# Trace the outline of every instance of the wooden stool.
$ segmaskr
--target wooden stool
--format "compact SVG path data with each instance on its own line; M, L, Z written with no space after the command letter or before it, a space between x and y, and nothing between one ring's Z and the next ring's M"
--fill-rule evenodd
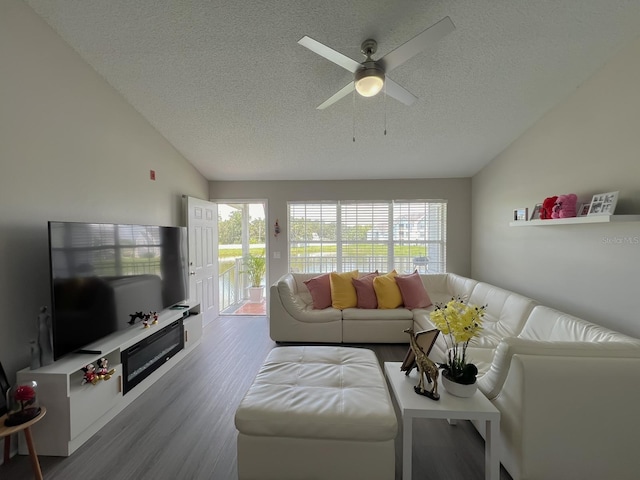
M4 464L8 463L10 455L10 435L22 431L24 431L30 457L36 480L41 480L43 479L37 454L34 445L30 427L44 417L46 413L46 407L40 407L41 411L37 416L27 422L15 426L7 427L4 423L7 417L6 414L0 417L0 438L5 437L4 454Z

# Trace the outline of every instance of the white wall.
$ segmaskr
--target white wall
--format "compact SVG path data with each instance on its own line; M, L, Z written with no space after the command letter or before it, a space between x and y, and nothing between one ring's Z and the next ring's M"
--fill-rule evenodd
M48 275L47 220L137 223L174 225L181 224L181 194L207 199L208 183L184 158L21 0L1 0L0 5L0 130L0 309L0 359L12 381L16 370L29 365L29 340L36 337L36 317L40 306L50 304ZM149 180L149 169L155 169L157 176L155 183Z
M469 277L471 264L470 251L471 219L470 207L471 191L471 179L465 179L431 179L332 181L274 181L228 182L216 181L210 182L210 198L216 200L249 199L267 199L267 218L269 233L267 238L269 255L269 283L274 282L288 270L287 229L287 201L340 200L381 200L404 199L444 199L448 201L447 212L448 221L447 238L447 270ZM277 239L273 234L273 225L277 218L282 232ZM273 258L273 252L280 252L281 256L279 260Z
M547 114L483 170L473 178L472 274L475 278L519 291L553 307L640 338L640 320L638 280L640 267L640 222L602 225L549 226L521 228L508 228L514 207L532 207L547 196L576 192L580 201L590 201L592 194L620 190L620 197L616 213L640 214L640 37L624 49L572 95Z

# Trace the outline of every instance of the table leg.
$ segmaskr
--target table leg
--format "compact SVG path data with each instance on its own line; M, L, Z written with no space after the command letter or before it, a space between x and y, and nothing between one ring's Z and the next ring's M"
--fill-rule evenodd
M34 445L32 436L29 426L23 430L25 435L32 466L36 480L43 480L39 462L36 451Z
M4 464L6 465L10 460L10 446L11 442L10 439L10 435L9 435L4 438Z
M488 420L490 421L486 421L485 430L486 435L485 442L485 480L499 480L500 476L499 445L500 440L499 433L499 422Z
M407 415L405 415L403 419L403 440L402 444L403 458L403 480L412 480L412 434L413 418Z

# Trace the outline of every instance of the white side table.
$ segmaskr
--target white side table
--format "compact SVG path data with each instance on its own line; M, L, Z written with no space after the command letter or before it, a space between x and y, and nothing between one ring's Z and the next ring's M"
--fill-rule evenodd
M500 469L499 432L500 413L484 395L478 391L471 398L461 398L451 395L439 383L438 390L441 399L435 401L415 393L414 387L418 382L418 374L414 369L411 375L407 376L400 370L401 362L384 362L384 369L401 412L403 419L403 480L412 480L412 430L414 418L438 418L452 420L477 420L486 422L485 455L485 480L499 480Z

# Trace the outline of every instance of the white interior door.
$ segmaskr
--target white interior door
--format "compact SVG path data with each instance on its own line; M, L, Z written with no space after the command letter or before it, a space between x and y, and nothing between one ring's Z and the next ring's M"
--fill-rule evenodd
M218 240L217 225L218 217L216 204L199 199L184 196L189 240L189 250L190 298L200 302L205 326L219 315L219 309L216 301L218 293L218 279L217 244Z

